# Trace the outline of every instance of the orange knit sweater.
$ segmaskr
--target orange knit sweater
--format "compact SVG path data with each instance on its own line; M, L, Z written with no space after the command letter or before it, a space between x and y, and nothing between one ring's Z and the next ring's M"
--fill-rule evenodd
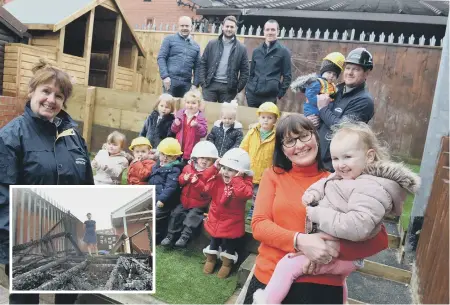
M318 172L317 164L307 167L295 167L287 173L279 169L268 168L263 174L255 204L252 222L253 237L260 241L259 254L256 260L255 275L260 282L267 284L271 277L278 261L286 254L290 252L295 252L294 245L294 237L296 232L305 233L306 210L301 200L304 192L310 185L329 175L329 172ZM383 227L379 234L374 238L368 241L355 243L347 241L340 241L340 259L353 260L366 257L374 254L388 247L387 233ZM306 282L329 285L339 286L343 285L343 277L338 275L318 275L314 276L301 276L296 282Z

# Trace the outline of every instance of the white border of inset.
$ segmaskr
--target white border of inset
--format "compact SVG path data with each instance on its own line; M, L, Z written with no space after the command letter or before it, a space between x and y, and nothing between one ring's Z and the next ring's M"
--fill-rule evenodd
M10 237L9 255L10 259L9 272L9 293L24 294L87 294L156 294L156 213L156 200L155 185L11 185L9 189L9 205L10 209L9 213L10 231ZM21 290L17 291L12 289L12 250L13 244L12 237L13 211L12 207L13 197L13 189L45 189L64 188L77 189L81 188L85 189L93 188L91 189L110 188L129 188L142 189L149 188L153 187L153 192L152 196L153 200L152 243L152 259L153 257L152 266L152 272L153 276L152 283L152 291L146 291L139 290L135 291L125 291L103 290L73 291L51 291L29 290Z

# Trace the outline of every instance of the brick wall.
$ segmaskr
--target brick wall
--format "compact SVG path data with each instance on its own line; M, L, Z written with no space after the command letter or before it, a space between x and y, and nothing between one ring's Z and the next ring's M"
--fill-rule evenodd
M147 21L147 19L153 19L153 23L157 23L158 27L160 23L167 24L177 24L179 17L186 16L195 17L196 15L195 10L191 10L190 8L177 5L177 0L153 0L149 1L139 0L118 0L123 10L125 15L134 29L137 24L141 28ZM193 4L188 0L183 0L184 3Z
M23 113L24 109L24 105L26 104L27 100L28 99L13 97L0 96L0 128L1 128L14 118L19 115Z

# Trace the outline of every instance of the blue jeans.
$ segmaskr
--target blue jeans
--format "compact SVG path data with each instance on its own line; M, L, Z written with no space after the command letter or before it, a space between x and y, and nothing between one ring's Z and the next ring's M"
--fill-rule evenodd
M182 98L185 94L187 92L190 90L192 85L191 82L186 82L171 78L171 85L169 89L167 91L163 85L163 92L171 94L174 97L180 97Z

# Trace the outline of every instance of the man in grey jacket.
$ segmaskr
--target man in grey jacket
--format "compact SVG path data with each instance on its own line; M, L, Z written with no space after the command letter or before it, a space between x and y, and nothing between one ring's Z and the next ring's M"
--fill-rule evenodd
M163 82L163 88L165 93L169 93L175 97L183 97L185 93L193 87L198 87L199 83L199 77L198 73L200 64L200 47L192 38L190 34L192 29L192 21L190 17L184 16L179 19L179 33L168 36L163 40L157 59L160 75ZM192 74L194 74L194 80L192 85Z
M246 47L238 41L236 36L237 24L237 19L233 16L227 16L222 23L222 33L217 39L209 41L205 49L201 59L200 70L200 82L203 88L203 96L204 100L212 102L230 102L245 86L247 82L249 74L249 65Z

